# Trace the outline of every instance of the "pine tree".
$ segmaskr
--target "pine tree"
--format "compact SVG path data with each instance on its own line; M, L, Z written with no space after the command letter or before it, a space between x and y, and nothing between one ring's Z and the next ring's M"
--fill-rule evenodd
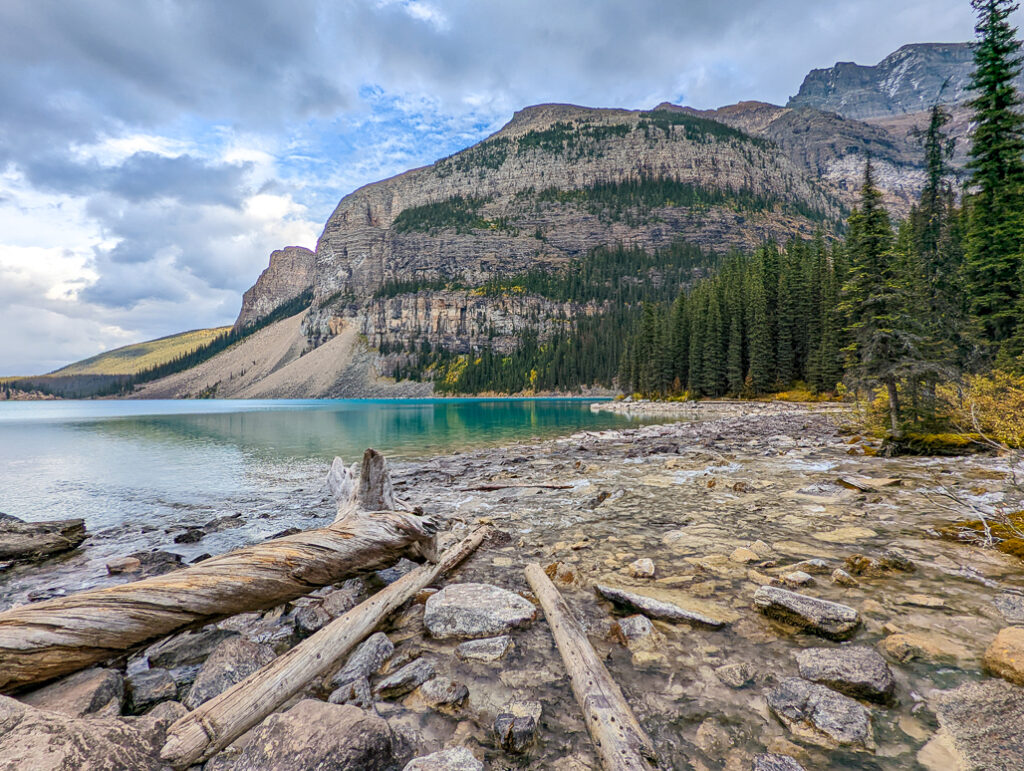
M975 70L969 88L975 93L970 105L973 111L975 126L968 165L972 193L967 202L969 217L966 254L972 306L990 340L1000 344L1012 335L1018 322L1021 278L1018 271L1024 240L1021 203L1024 198L1024 117L1020 113L1021 99L1014 82L1021 71L1021 45L1008 18L1019 6L1012 0L971 0L978 17L976 28L978 39L974 51Z
M769 323L768 310L762 274L756 263L748 275L747 290L751 312L751 322L749 332L749 377L752 390L758 394L768 392L775 379L775 371Z

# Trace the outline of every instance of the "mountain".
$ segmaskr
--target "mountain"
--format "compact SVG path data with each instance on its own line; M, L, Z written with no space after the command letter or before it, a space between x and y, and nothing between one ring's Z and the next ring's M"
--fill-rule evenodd
M763 243L835 233L854 202L868 153L874 160L878 180L894 213L905 215L923 183L919 146L908 134L935 97L961 99L970 65L970 46L958 44L907 45L872 68L845 64L812 72L786 107L751 101L706 112L667 103L642 111L545 104L522 109L500 130L480 143L435 163L359 189L340 199L313 251L291 246L273 254L268 268L246 294L234 329L237 334L298 297L312 297L308 311L276 322L196 368L144 386L140 395L352 396L385 394L396 386L391 378L419 380L414 389L518 390L532 387L611 383L620 345L642 302L661 302L714 268L718 254Z
M113 376L134 375L146 369L166 363L184 354L189 353L207 344L230 329L229 327L194 330L153 340L117 348L66 366L51 373L50 376L59 378L86 375L108 375Z

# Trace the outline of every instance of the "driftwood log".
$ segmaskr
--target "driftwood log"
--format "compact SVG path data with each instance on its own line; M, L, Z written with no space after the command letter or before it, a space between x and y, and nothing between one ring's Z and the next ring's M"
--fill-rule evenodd
M478 547L488 532L488 528L480 528L445 552L436 564L425 564L415 569L346 613L246 679L185 715L170 727L161 758L178 769L204 761L264 719L313 680L326 675L339 666L350 651L377 627L382 620L413 596L463 560Z
M620 690L596 654L565 601L538 564L532 563L526 567L526 577L543 610L570 679L574 694L584 713L585 721L603 765L607 771L650 771L657 768L657 759L652 743L639 724Z
M437 523L431 518L404 512L363 510L362 501L381 502L391 487L384 458L372 450L366 450L361 480L373 480L373 484L357 485L353 471L343 469L328 480L339 499L339 516L332 525L245 547L174 572L108 588L92 590L19 607L0 613L0 693L75 671L181 629L239 613L269 608L358 572L394 560L411 550L431 555Z

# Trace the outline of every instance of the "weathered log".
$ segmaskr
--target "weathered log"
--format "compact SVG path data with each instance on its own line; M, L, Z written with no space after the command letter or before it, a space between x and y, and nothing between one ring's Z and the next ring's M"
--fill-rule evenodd
M298 533L229 552L181 570L114 587L92 590L11 609L0 614L0 693L67 674L183 628L236 614L272 607L358 572L394 560L420 544L428 554L436 528L435 519L402 512L365 512L352 505L331 526ZM368 450L363 466L384 460L373 451ZM378 484L390 483L384 472L375 476Z
M544 612L571 682L574 694L584 713L585 721L606 771L650 771L657 768L657 759L652 743L639 724L619 688L599 659L565 601L538 564L532 563L526 567L526 577Z
M207 759L264 719L312 680L326 675L339 666L350 650L372 632L383 619L413 596L464 559L478 547L488 532L486 527L477 530L444 553L436 564L425 564L415 569L346 613L246 679L192 711L170 727L161 758L179 769Z
M575 486L566 484L487 484L485 485L461 488L466 491L482 491L486 492L493 491L499 491L509 489L529 489L533 488L544 489L554 489L558 490L565 489L571 489Z

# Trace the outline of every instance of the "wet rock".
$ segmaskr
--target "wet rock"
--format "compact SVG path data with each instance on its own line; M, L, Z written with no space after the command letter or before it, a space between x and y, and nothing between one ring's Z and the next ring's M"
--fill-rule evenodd
M847 746L856 748L871 749L874 745L869 712L857 702L826 687L798 678L787 678L766 694L767 704L772 713L794 734L816 744L827 747Z
M1024 624L1024 596L1013 593L1003 593L994 598L993 603L1006 620L1013 624Z
M534 701L514 702L505 706L495 719L494 724L494 729L499 745L507 752L514 754L521 754L527 751L534 741L542 712L541 703Z
M843 569L837 568L832 573L830 578L833 584L848 587L857 586L859 582L852 576Z
M418 658L381 680L374 689L374 694L380 698L389 699L397 698L411 691L434 676L435 670L434 663L428 658Z
M184 544L197 543L205 537L206 533L202 528L188 528L183 532L175 536L173 542L179 544Z
M212 627L181 633L164 639L146 649L145 655L151 667L173 669L201 663L220 643L229 638L237 636L237 632Z
M153 719L167 722L169 724L175 722L189 712L188 708L178 701L162 701L147 712L145 716Z
M732 741L728 731L713 718L708 718L701 723L696 732L696 746L709 755L718 755L731 746Z
M141 567L141 577L147 577L165 574L182 567L182 556L178 554L161 550L155 550L147 552L136 552L127 556L140 560Z
M800 571L813 575L825 575L830 573L831 567L827 561L817 558L804 560L789 566L789 570Z
M629 572L632 577L641 579L652 578L655 576L655 566L653 561L648 558L643 558L635 561L629 565Z
M427 707L448 714L453 714L461 710L469 696L468 688L463 684L446 677L437 676L425 681L403 702L407 707L416 708Z
M783 582L789 586L798 588L815 584L815 579L808 573L801 571L793 571L782 576Z
M1008 627L1001 630L986 651L984 658L985 667L992 673L1017 685L1024 685L1024 627Z
M715 673L719 680L729 687L736 689L742 688L752 681L756 673L752 666L744 662L737 662L724 665L715 669Z
M897 662L904 663L917 659L937 664L950 664L957 665L974 658L973 654L963 646L945 637L939 633L920 632L908 633L897 632L886 637L879 644L880 650Z
M451 748L413 759L404 767L403 771L483 771L485 767L483 763L475 758L471 752L465 747Z
M57 712L41 710L8 697L0 696L0 767L14 771L32 771L48 769L88 769L116 771L154 771L165 768L158 758L164 741L164 723L150 718L87 717L76 718Z
M133 712L138 713L143 712L159 702L175 699L177 695L178 685L176 681L166 669L156 668L135 673L128 676L127 680L129 699Z
M273 649L268 646L257 644L240 637L232 637L221 642L205 661L183 702L189 709L193 709L236 684L240 682L276 657Z
M452 584L430 597L426 602L423 620L432 637L438 638L459 637L479 638L499 635L531 622L537 615L537 608L523 597L495 586L475 583Z
M918 755L919 762L931 771L946 771L951 768L960 771L1017 771L1024 766L1024 690L999 679L964 684L955 690L942 692L930 702L938 719L940 729Z
M806 679L826 686L852 697L882 703L892 702L895 684L892 672L881 655L871 648L862 646L843 646L838 648L812 648L799 651L796 655L800 676Z
M101 714L105 716L119 716L125 692L124 680L121 674L114 670L97 667L78 672L48 685L19 696L20 701L38 709L55 711L73 717L83 717L88 715Z
M667 661L664 651L665 638L646 616L638 614L619 619L613 624L611 631L612 636L629 649L635 666L642 666L652 664L662 664Z
M31 561L41 559L77 548L87 538L84 519L74 519L39 522L27 522L6 514L0 521L0 560L21 561Z
M761 561L761 557L751 549L746 547L737 547L730 555L730 560L737 563L744 564Z
M140 572L142 569L141 561L133 557L127 557L112 560L105 565L109 575L125 574Z
M878 559L860 554L854 554L846 559L844 565L847 571L853 575L876 576L892 572L912 572L917 568L914 564L904 553L897 549L889 549Z
M229 515L216 518L204 524L201 528L207 533L215 533L239 527L245 524L242 514L237 514L233 515Z
M721 628L732 621L723 613L712 615L706 612L684 608L674 603L643 594L628 591L619 588L598 584L594 587L600 595L616 604L644 614L649 617L672 621L683 621L713 628Z
M455 652L460 659L473 661L490 662L498 661L510 652L514 646L511 637L507 635L467 641L460 644L456 647Z
M349 769L363 771L385 771L393 762L390 728L383 719L352 706L336 705L306 698L285 712L271 715L256 728L234 765L234 771L293 771L297 769Z
M767 616L795 625L806 631L834 640L844 640L852 637L861 623L860 613L848 606L793 592L778 587L762 586L755 592L754 601L757 608Z
M751 771L805 771L804 767L791 756L772 753L764 753L755 756L751 767Z

